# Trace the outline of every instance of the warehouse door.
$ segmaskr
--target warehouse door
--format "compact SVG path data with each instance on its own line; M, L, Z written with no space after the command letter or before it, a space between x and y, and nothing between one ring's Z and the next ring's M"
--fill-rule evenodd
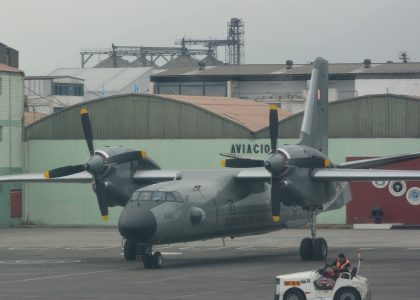
M11 218L18 218L22 217L22 190L16 190L16 189L10 191L10 200L11 214Z

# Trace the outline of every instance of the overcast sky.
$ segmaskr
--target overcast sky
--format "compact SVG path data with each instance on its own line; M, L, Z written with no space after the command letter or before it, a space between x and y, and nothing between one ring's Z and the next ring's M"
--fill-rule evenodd
M63 67L80 67L80 48L110 47L112 42L118 45L173 46L174 40L185 36L195 38L226 38L226 24L231 17L241 18L245 24L245 63L284 63L286 59L291 59L296 63L306 63L321 55L331 62L362 62L364 58L371 58L373 62L397 61L399 51L404 50L408 51L412 61L420 61L420 0L226 0L117 0L19 0L7 1L3 0L1 4L0 33L0 42L18 50L20 54L20 67L28 75L46 75L56 68Z

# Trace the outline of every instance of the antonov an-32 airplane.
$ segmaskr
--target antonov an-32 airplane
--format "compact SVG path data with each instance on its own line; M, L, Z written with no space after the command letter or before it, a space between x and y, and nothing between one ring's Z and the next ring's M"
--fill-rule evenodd
M420 180L420 171L370 169L385 165L420 158L420 153L416 153L333 164L328 158L328 62L318 57L314 62L299 143L277 147L278 131L278 116L276 106L271 106L269 113L269 124L271 144L271 151L265 159L261 159L225 154L228 158L221 162L225 169L211 170L163 170L142 151L132 151L118 146L95 150L90 122L87 109L81 108L81 121L90 155L84 164L63 167L38 174L25 174L0 176L0 182L73 182L87 183L92 182L103 218L108 219L108 206L124 206L117 225L125 241L124 254L127 260L133 260L137 257L142 257L145 268L162 268L163 258L161 253L152 251L153 245L260 234L285 228L299 227L309 222L312 237L301 240L300 253L302 260L325 260L328 252L327 241L316 236L316 215L321 212L340 208L352 199L348 181L403 180Z

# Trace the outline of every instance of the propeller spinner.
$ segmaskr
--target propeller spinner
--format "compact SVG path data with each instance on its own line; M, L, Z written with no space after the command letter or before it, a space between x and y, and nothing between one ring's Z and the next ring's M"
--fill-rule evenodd
M85 164L67 166L54 169L44 172L44 178L55 178L67 176L85 171L89 172L93 177L95 185L95 192L97 196L98 203L103 220L107 222L109 218L108 213L108 209L109 203L106 189L107 185L103 176L108 166L112 164L120 164L138 160L147 156L146 151L131 151L111 156L107 158L99 154L95 154L93 143L93 135L90 121L88 111L85 107L80 110L82 127L84 135L90 155Z

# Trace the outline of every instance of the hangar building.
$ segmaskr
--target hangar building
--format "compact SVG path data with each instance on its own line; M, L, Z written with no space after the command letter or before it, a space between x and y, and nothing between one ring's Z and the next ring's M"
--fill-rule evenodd
M211 97L172 96L129 94L99 99L83 103L89 110L92 123L95 148L111 145L120 145L128 148L144 150L163 168L174 169L203 168L220 168L220 153L229 152L261 157L265 156L269 149L268 118L268 106L252 101ZM380 156L419 151L420 147L420 102L418 98L390 94L365 96L329 103L329 121L330 127L329 153L333 162L341 162L354 157ZM26 127L25 167L27 172L40 172L60 166L82 163L88 155L79 119L80 104L51 115ZM24 219L26 223L56 225L82 225L103 224L97 206L96 198L89 185L26 183L24 195ZM297 142L303 113L287 117L288 113L282 112L279 128L279 144ZM319 223L346 224L348 220L346 208L326 213L319 217ZM110 224L117 224L120 208L110 208ZM420 206L409 204L405 209L415 211L420 215ZM371 207L363 207L364 212L370 213ZM363 198L356 202L363 206ZM397 199L403 202L405 196Z

